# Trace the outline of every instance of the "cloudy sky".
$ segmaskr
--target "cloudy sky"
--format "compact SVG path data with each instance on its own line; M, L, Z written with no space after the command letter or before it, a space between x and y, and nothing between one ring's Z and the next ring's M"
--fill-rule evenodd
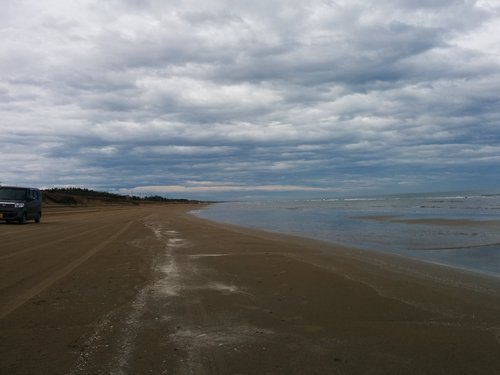
M0 182L43 187L78 186L118 192L207 199L267 197L321 197L386 193L478 189L498 189L500 179L500 1L496 0L186 0L88 0L74 1L46 0L0 1Z

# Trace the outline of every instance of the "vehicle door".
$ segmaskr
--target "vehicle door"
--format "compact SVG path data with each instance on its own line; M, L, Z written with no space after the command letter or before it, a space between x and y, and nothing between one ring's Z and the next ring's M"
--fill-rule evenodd
M38 196L37 198L38 193L36 190L30 189L28 191L26 202L26 208L28 219L32 219L35 218L39 210L38 209L38 200L39 202Z

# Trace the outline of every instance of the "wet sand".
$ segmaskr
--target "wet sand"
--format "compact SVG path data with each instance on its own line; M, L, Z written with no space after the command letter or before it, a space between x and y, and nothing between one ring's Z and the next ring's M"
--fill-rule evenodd
M187 214L198 206L176 205L159 205L109 209L54 210L46 215L40 225L0 225L0 374L406 374L500 374L500 280L417 262L398 257L342 247L311 240L212 223Z

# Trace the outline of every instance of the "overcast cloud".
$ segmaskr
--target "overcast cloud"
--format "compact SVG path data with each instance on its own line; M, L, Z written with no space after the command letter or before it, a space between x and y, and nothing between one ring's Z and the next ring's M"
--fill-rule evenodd
M82 186L101 190L195 198L241 198L261 196L317 196L499 188L500 175L500 2L493 0L390 0L176 1L136 0L118 1L0 0L0 182L41 186Z

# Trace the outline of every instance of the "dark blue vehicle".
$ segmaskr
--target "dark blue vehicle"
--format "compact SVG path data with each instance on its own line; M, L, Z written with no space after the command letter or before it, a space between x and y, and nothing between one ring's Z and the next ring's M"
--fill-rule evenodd
M0 220L7 221L7 222L16 221L20 223L24 223L29 220L33 220L37 223L40 222L42 214L42 194L39 189L26 187L20 187L0 186Z

